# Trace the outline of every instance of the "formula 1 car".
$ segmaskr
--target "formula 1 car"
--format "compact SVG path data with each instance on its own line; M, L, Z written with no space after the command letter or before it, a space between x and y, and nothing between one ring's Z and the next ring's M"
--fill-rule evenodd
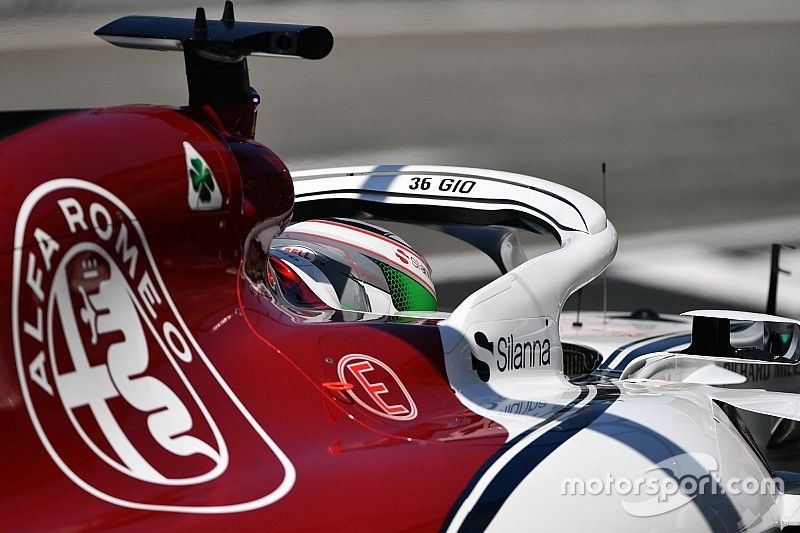
M653 355L664 352L679 352L687 350L693 343L693 317L697 316L725 320L730 346L723 349L725 353L716 353L721 357L733 355L735 350L754 349L761 359L779 359L792 349L794 319L779 316L718 310L688 312L681 315L661 315L651 309L643 308L630 313L608 313L594 312L584 313L566 312L561 315L560 334L565 355L564 372L572 380L584 379L590 375L596 378L618 379L640 369ZM701 380L707 384L756 387L785 392L799 392L800 385L793 370L772 368L768 365L745 366L740 358L734 361L718 358L706 363L701 373L684 379Z
M4 113L0 132L2 280L0 305L9 311L0 336L0 418L3 430L2 530L78 529L463 530L655 530L766 531L800 523L795 427L800 419L800 395L777 391L726 387L742 383L739 365L794 374L800 363L798 322L778 317L717 312L694 313L690 336L674 344L653 342L633 357L612 338L601 351L582 331L563 340L558 327L566 298L602 273L616 253L617 233L598 204L576 191L542 179L500 171L453 167L379 165L290 172L275 153L253 140L259 95L249 86L247 56L266 55L321 59L333 48L332 34L322 27L236 21L229 1L220 20L209 20L201 8L194 19L127 16L98 29L97 35L117 46L184 52L189 90L187 107L131 106L83 110ZM413 222L454 236L489 254L503 273L448 313L438 311L434 272L413 246L377 221ZM520 231L553 236L559 249L530 259L516 241ZM683 321L668 324L664 335L688 330ZM781 427L753 422L760 415Z

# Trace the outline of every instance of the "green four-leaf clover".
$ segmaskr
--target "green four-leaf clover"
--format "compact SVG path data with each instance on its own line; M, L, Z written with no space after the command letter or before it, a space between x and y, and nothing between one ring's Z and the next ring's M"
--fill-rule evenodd
M201 202L208 203L211 199L211 192L215 189L214 182L210 169L204 164L200 158L192 158L191 163L190 176L193 188L198 194Z

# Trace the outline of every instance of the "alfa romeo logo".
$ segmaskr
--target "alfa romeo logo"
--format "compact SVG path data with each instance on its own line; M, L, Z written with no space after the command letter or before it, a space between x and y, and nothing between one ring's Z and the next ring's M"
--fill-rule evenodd
M161 279L143 233L128 207L107 191L84 181L63 179L49 182L34 190L24 203L16 222L12 317L16 359L21 387L33 424L52 459L73 481L93 495L116 504L145 509L194 512L234 512L267 505L284 495L294 483L294 469L286 456L252 418L218 374L185 325ZM254 469L260 473L256 483L240 483ZM163 503L167 490L171 500L181 504Z

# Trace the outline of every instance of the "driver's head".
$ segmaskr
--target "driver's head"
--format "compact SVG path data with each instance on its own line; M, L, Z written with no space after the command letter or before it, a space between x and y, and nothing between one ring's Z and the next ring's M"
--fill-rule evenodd
M431 278L431 270L426 260L401 239L386 229L360 221L336 218L305 221L291 225L271 241L267 277L270 283L290 304L307 307L321 307L382 314L437 310L436 294Z

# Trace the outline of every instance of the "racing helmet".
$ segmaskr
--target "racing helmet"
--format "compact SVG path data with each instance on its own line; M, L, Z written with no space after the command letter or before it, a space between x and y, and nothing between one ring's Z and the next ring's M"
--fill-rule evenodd
M311 220L292 224L272 239L267 267L267 281L289 304L301 307L330 308L351 311L384 314L437 311L437 301L429 263L407 243L387 229L361 221L341 218Z

